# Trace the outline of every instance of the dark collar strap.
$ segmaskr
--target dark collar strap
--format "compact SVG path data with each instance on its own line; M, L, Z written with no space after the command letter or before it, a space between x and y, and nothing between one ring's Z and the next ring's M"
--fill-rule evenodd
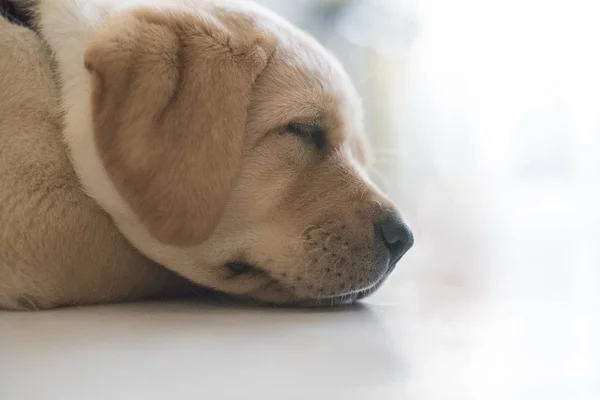
M0 0L0 15L5 18L14 23L25 26L29 26L28 22L29 18L23 13L18 11L14 6L10 0Z

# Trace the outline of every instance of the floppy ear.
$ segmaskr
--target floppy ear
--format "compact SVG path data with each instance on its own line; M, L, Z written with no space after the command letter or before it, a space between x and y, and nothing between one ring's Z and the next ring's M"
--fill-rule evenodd
M237 175L243 150L245 125L253 82L268 62L272 46L267 38L248 20L230 21L226 24L214 17L174 12L130 11L118 21L109 25L85 53L85 64L92 76L92 107L95 142L106 171L120 193L153 236L165 244L184 246L199 244L211 234L225 208L230 190Z

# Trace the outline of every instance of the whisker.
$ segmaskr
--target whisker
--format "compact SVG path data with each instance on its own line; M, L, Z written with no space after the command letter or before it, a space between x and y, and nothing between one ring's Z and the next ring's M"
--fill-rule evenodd
M338 264L342 261L342 258L339 258L335 264L334 264L332 269L333 273L337 273L337 268Z
M368 169L368 173L376 176L380 182L382 188L381 188L384 192L388 192L389 190L389 185L383 173L381 173L378 169L374 168Z
M363 189L363 191L361 195L361 202L364 201L364 197L368 190L368 188L364 188L366 189Z
M315 225L310 225L304 229L301 233L300 236L305 236L303 235L308 234L308 231L312 229L316 229L319 227Z
M378 206L380 213L383 209L383 205L382 207L381 201L380 203L378 200L373 200L372 202Z
M291 247L296 248L300 245L309 244L315 245L318 243L310 239L300 238L296 238L298 239L293 240L290 245Z
M329 246L329 242L334 238L341 239L341 237L339 235L335 234L330 234L326 239L324 242L324 244L327 248Z

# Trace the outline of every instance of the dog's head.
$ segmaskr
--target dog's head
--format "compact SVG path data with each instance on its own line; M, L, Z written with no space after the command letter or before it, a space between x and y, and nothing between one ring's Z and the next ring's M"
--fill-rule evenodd
M153 8L122 9L112 15L85 54L85 65L92 78L92 115L97 156L115 189L112 194L92 189L93 196L106 206L123 233L145 254L199 284L228 293L276 303L335 303L352 301L373 291L389 274L398 260L413 244L412 234L392 203L371 184L363 169L369 155L362 130L361 103L339 63L312 39L277 17L255 6L205 2L172 2ZM95 183L84 177L84 184L93 189Z

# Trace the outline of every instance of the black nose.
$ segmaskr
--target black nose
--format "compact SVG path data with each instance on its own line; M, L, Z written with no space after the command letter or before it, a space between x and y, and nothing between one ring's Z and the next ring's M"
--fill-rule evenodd
M393 267L400 259L412 246L414 242L413 232L410 229L398 214L392 211L383 211L374 221L376 235L382 240L389 253L389 265Z

